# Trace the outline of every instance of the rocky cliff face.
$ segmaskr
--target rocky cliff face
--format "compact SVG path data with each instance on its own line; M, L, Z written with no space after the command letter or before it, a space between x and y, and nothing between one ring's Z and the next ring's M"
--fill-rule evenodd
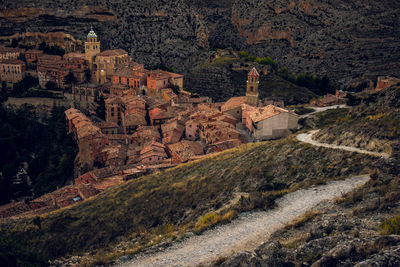
M296 72L313 72L321 75L327 74L340 85L362 78L374 78L378 75L400 75L400 20L397 16L400 6L397 0L354 0L350 1L338 0L295 0L291 1L275 0L269 1L235 0L174 0L170 1L156 0L125 1L119 0L90 0L86 1L72 0L39 1L35 0L2 0L0 11L0 35L5 36L20 32L63 31L83 41L91 24L101 38L103 49L120 47L125 49L138 61L143 62L149 67L161 64L172 66L178 71L187 73L192 67L208 58L209 49L231 47L237 50L246 50L258 56L269 55L278 61L279 65L288 67Z

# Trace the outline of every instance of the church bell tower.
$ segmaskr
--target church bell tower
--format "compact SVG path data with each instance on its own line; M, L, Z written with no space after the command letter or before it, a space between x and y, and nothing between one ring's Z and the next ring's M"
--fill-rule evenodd
M246 103L253 106L257 106L258 104L259 93L258 89L259 85L259 74L254 66L253 69L249 72L248 76L246 94Z
M93 30L92 28L88 34L87 39L87 40L85 43L85 57L89 64L89 69L92 70L95 56L100 53L100 43L97 38L97 36Z

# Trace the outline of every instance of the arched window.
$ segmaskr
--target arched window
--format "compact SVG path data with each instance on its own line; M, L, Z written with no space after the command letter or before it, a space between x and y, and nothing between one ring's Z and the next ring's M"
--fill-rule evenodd
M250 91L253 92L253 86L250 86Z

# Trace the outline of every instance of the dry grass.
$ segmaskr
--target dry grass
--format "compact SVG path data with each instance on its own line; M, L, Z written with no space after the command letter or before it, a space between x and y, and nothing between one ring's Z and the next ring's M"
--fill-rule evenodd
M387 220L381 225L381 233L384 235L389 235L393 234L398 235L400 234L400 215L396 215L398 216L394 216L394 217Z
M288 240L282 241L280 241L282 247L290 249L295 249L299 247L300 245L304 244L308 241L309 241L311 237L310 233L303 233L299 236L297 236Z
M136 179L112 188L97 196L74 206L41 216L41 230L29 219L0 223L0 240L3 234L6 238L3 244L13 244L12 248L39 254L47 259L58 258L66 255L82 254L88 251L98 251L98 262L120 255L107 251L109 247L114 247L121 242L135 240L134 245L125 249L126 253L139 251L150 246L182 236L189 231L202 231L219 223L227 222L235 218L240 212L258 209L266 210L274 207L274 200L285 194L310 185L323 183L335 177L341 176L341 169L347 169L347 175L359 174L372 160L366 156L304 146L290 138L269 142L245 145L161 172ZM242 192L239 201L232 203L238 192Z
M297 228L302 226L307 222L308 222L314 218L316 216L320 214L320 212L318 211L313 210L309 210L303 215L295 219L290 223L286 226L292 228Z

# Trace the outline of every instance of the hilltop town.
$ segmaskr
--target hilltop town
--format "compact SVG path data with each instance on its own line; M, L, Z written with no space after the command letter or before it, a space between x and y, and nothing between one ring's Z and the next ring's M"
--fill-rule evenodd
M79 150L74 165L74 183L33 200L8 204L0 209L0 217L5 217L38 214L70 205L102 192L109 187L148 173L170 168L189 161L200 159L210 154L239 146L245 143L281 138L297 130L299 117L292 108L285 108L283 101L273 101L259 98L259 82L260 75L254 66L248 70L245 95L230 98L227 102L213 102L210 97L201 97L184 90L183 75L160 69L146 70L143 64L136 62L122 49L106 50L102 52L100 39L91 28L84 43L84 53L76 51L61 55L48 54L41 50L25 50L20 48L0 47L0 71L3 88L11 87L28 75L37 77L40 87L52 92L53 87L62 90L62 97L70 107L65 113L67 131L76 140ZM327 94L323 97L312 99L308 106L313 107L323 107L344 103L346 92L336 90L336 94ZM379 77L376 88L372 92L378 92L399 82L395 77ZM63 39L49 34L50 45L62 44ZM104 117L96 113L100 104L99 99L104 100Z
M99 193L109 187L144 174L176 166L179 164L198 159L210 154L239 146L245 143L279 138L286 136L298 128L298 115L292 110L285 109L282 101L259 100L259 74L255 67L249 69L247 83L242 86L246 88L246 95L231 98L226 102L212 102L211 98L194 95L184 90L183 75L158 69L154 70L146 70L143 64L133 61L126 51L119 49L101 51L101 43L95 32L91 29L84 44L84 53L74 52L68 53L63 56L47 54L40 50L22 51L18 49L2 47L2 79L10 86L19 81L27 74L37 75L41 88L57 87L63 89L63 97L71 99L72 107L65 111L67 130L76 140L79 150L75 160L74 183L34 200L9 204L1 209L1 217L20 215L38 214L69 205ZM101 118L95 114L99 97L104 99L105 118ZM23 52L27 63L18 59Z

